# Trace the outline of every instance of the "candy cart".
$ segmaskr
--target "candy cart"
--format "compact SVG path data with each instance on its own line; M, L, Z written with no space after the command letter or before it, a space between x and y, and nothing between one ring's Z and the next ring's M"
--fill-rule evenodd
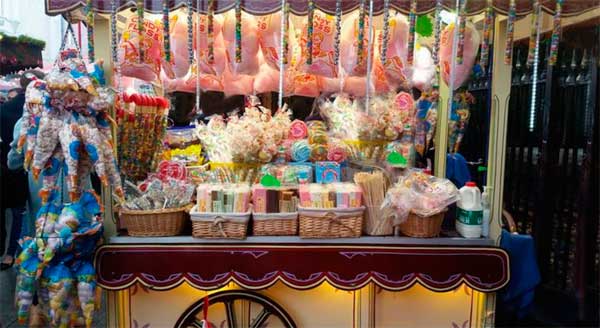
M540 33L553 33L552 53L556 51L562 25L574 22L594 7L593 1L451 0L412 1L386 0L46 0L46 11L87 25L88 49L81 49L85 61L103 58L101 65L117 96L107 118L118 123L110 128L121 176L144 182L149 173L158 172L146 185L133 186L139 193L169 188L162 178L190 174L197 185L171 192L165 203L196 191L196 205L178 201L171 209L141 211L140 200L117 203L112 199L127 197L128 182L117 186L110 176L102 194L105 243L95 250L96 284L106 292L106 326L110 327L493 327L497 293L510 282L509 254L498 247L501 229L505 146L513 41L530 37L531 63L537 65ZM440 210L438 231L411 234L416 228L397 225L379 222L379 204L369 204L368 189L396 183L398 167L411 166L415 156L433 150L433 177L445 178L447 153L457 151L469 119L468 97L460 88L468 79L474 65L488 77L489 136L486 180L490 212L489 232L479 239L438 232L445 213ZM163 148L170 103L162 96L171 90L195 93L196 114L204 109L200 97L208 90L240 95L278 92L261 99L263 107L248 99L244 116L198 124L194 133L202 142L172 141L196 148L193 161L184 153L170 152L171 159L181 155L194 165L155 167ZM363 205L351 206L355 194L339 189L321 190L316 186L300 187L298 194L278 188L287 175L278 171L264 171L264 162L314 162L312 169L324 181L354 174L354 187L362 185ZM323 94L343 91L353 96L320 101L320 114L328 124L321 135L319 124L278 117L292 94L316 98ZM360 214L321 216L300 209L299 222L289 226L281 216L263 227L260 214L273 206L283 213L306 207L362 207ZM249 192L239 186L204 189L209 164L221 180L258 181L263 184ZM359 171L375 172L385 162L391 165L373 186L361 180ZM239 218L222 213L253 211L251 224L236 226ZM338 138L344 146L343 156L328 142L329 148L319 148L323 138ZM294 140L287 155L284 140L275 147L253 147L288 138ZM393 89L405 91L386 103L379 95ZM293 181L311 180L304 171L294 170ZM382 231L365 228L366 222L387 225ZM389 106L398 106L399 117L390 114ZM326 196L315 203L314 194L334 195L333 199ZM276 135L283 123L286 137ZM270 195L276 195L279 203L269 203ZM222 131L238 136L232 142ZM310 224L327 221L327 227ZM156 225L167 225L157 234ZM398 148L388 149L393 140Z

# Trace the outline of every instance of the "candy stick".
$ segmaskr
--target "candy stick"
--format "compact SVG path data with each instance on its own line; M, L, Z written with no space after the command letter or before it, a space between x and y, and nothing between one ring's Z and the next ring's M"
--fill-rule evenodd
M192 0L187 0L187 5L186 3L187 11L187 40L188 54L188 58L189 64L192 64L194 60L193 39L193 15Z
M163 17L162 22L163 20L163 26L164 58L167 63L171 61L170 40L169 11L169 7L168 0L163 0L162 5Z
M464 40L466 22L467 18L465 14L465 9L467 1L468 0L461 0L459 10L459 33L458 38L459 36L458 44L457 55L456 59L458 64L463 64Z
M440 33L441 29L441 18L442 4L442 0L436 0L435 15L434 38L434 43L432 53L432 55L436 71L433 86L434 90L439 88L440 75L439 64Z
M208 16L207 29L208 51L208 63L212 65L214 62L214 8L215 0L208 0Z
M508 12L507 25L506 39L505 50L504 63L507 65L512 65L513 44L514 36L514 25L516 17L516 0L510 0Z
M491 33L493 26L494 10L492 4L492 0L487 0L487 6L484 20L483 31L483 36L481 45L480 64L484 69L487 65L489 60L489 46L491 38Z
M235 5L235 16L236 20L235 31L235 57L236 63L241 63L242 59L241 41L242 35L241 37L242 29L242 17L241 4L241 0L236 0Z
M334 51L334 65L337 67L339 63L340 51L340 44L341 26L342 10L341 6L342 2L342 0L336 0L335 24L335 28Z
M139 57L139 61L140 63L144 63L145 59L143 58L145 57L144 50L143 42L144 36L144 0L138 0L136 1L136 5L138 20L137 28L138 34L138 41Z
M417 4L417 0L411 0L410 6L409 19L409 32L408 39L407 62L410 67L413 65L414 52L415 42L415 30L416 18Z
M536 47L538 30L540 14L540 8L541 8L539 0L534 0L533 2L531 16L531 26L529 44L528 48L527 65L529 68L534 63Z
M553 31L551 39L551 43L549 63L551 65L556 65L559 44L561 31L562 30L561 21L562 10L563 0L556 0L555 14L553 20Z
M88 46L88 59L90 63L94 62L95 55L94 46L94 13L93 9L92 0L87 0L86 9L87 26Z
M384 65L386 64L387 54L387 49L389 41L389 1L391 0L384 0L383 19L383 33L381 51L380 56L381 64Z
M306 62L307 66L312 64L313 49L313 36L314 22L313 24L315 5L314 0L308 0L308 7L307 30L307 45L306 43L308 53L307 56Z
M365 0L361 0L359 8L358 31L357 57L357 66L361 66L363 62L364 52L364 38L365 30L364 32L365 18ZM368 73L367 76L371 76Z

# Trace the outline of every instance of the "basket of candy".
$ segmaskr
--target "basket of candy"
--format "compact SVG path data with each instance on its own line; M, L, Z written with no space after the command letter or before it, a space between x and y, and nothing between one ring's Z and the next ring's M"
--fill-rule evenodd
M299 220L299 234L301 238L341 238L360 237L363 223L364 209L361 205L362 192L358 186L350 183L335 183L328 185L312 184L308 185L304 185L299 188L300 200L302 206L298 208Z
M261 185L256 185L252 188L253 210L253 220L252 231L254 236L275 236L296 235L298 227L298 216L297 209L299 200L297 190L298 189L282 187L265 187Z
M203 184L198 186L197 191L197 203L190 212L190 216L192 223L192 237L205 238L246 239L247 229L251 214L250 197L250 188L248 185L236 184Z
M159 166L159 172L151 176L143 182L137 185L126 180L126 200L122 205L119 211L119 219L122 226L127 229L129 235L138 237L161 236L172 236L180 234L185 226L187 218L187 212L195 186L185 179L185 172L177 170L176 174L172 169L180 164L163 161Z
M416 237L434 237L439 235L446 208L458 200L458 191L452 182L446 179L435 177L417 170L410 170L406 175L401 177L398 183L393 186L387 193L386 197L382 205L385 215L390 215L394 216L394 224L398 226L400 231L407 236Z

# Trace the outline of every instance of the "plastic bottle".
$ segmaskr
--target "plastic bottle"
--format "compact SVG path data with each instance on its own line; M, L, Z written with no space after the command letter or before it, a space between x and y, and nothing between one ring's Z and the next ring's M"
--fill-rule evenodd
M489 237L490 215L490 209L489 194L488 192L489 188L488 186L484 186L484 190L482 194L482 206L483 212L482 233L482 237L487 238Z
M459 199L457 203L456 228L457 232L462 236L466 238L479 238L482 233L483 214L481 196L481 192L474 182L467 182L459 191Z

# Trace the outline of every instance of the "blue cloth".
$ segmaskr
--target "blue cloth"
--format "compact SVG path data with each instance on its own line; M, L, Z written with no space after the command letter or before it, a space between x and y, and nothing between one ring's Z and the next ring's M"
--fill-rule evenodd
M519 318L524 317L533 301L535 288L539 284L541 279L536 257L535 244L533 238L529 235L524 235L512 234L503 229L501 237L500 247L508 253L510 260L510 280L507 286L499 294L499 298L506 308L516 313Z
M450 180L459 188L464 187L465 183L471 180L470 173L465 158L461 154L457 153L447 153L446 174L446 178Z

